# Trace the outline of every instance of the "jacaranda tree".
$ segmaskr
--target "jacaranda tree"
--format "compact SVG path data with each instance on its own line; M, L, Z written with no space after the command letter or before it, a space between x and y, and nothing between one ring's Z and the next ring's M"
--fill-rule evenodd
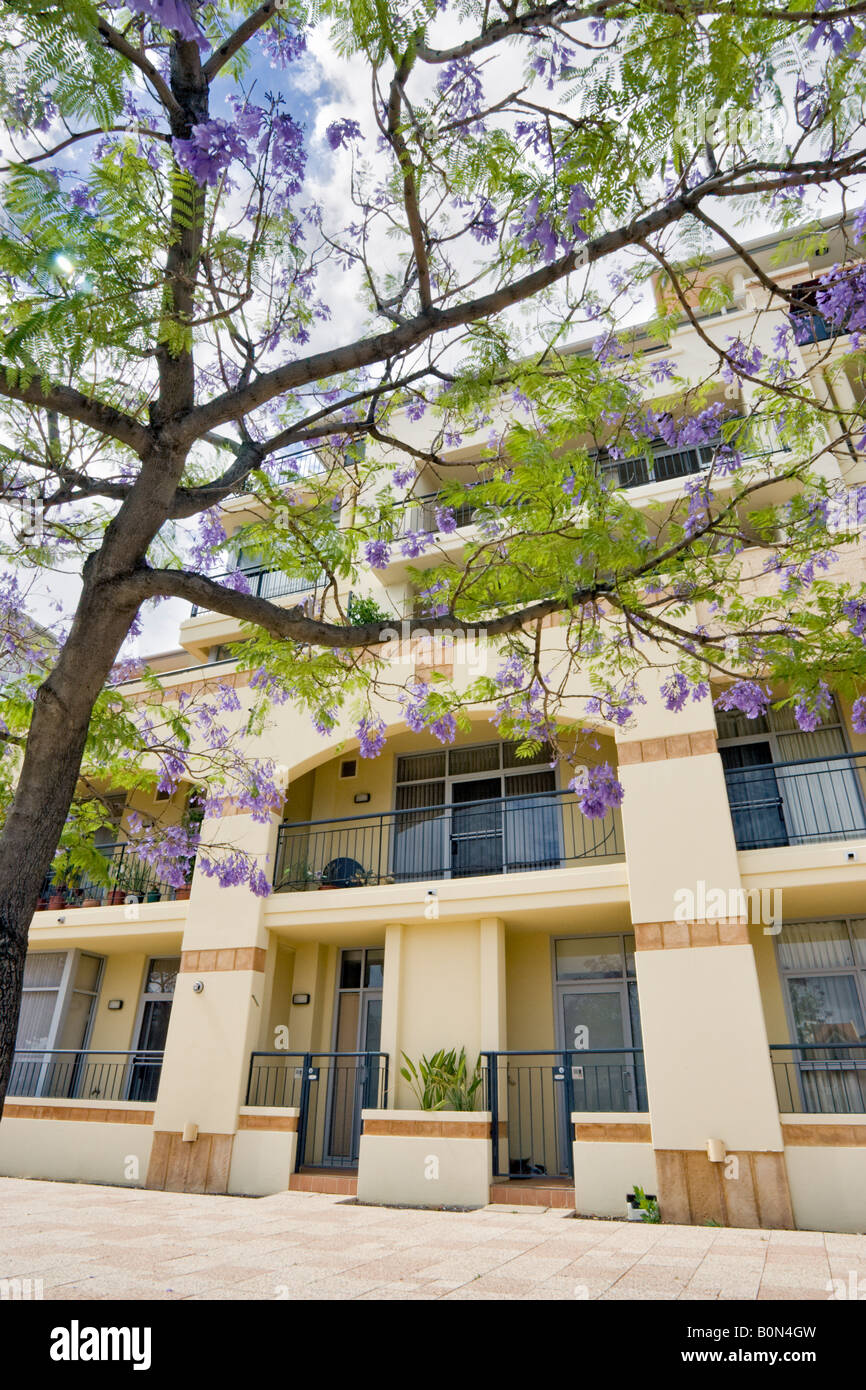
M834 556L863 522L864 491L838 489L814 463L827 448L856 459L865 425L814 391L796 353L797 325L814 312L845 336L848 382L862 381L866 294L858 188L866 170L863 2L779 0L391 0L265 0L8 0L0 40L0 114L4 123L0 257L0 491L9 508L0 591L3 821L0 842L0 1099L9 1073L30 915L52 860L95 866L87 837L101 817L98 796L75 797L78 787L204 786L206 813L226 794L264 818L280 804L271 766L248 758L227 731L235 692L160 705L156 678L139 671L152 702L124 696L125 647L149 604L178 597L242 621L254 692L253 728L274 700L293 699L325 733L350 714L362 756L377 756L385 739L377 649L394 619L368 600L343 601L395 555L429 561L417 583L424 611L409 624L458 633L483 627L495 670L458 693L442 680L390 692L409 727L450 742L473 703L493 704L501 734L576 759L580 728L563 728L562 694L579 670L585 722L627 723L646 664L664 667L663 696L674 711L721 681L727 706L757 715L781 686L804 728L815 727L834 687L854 700L855 722L866 728L866 599L862 585L833 577ZM252 594L233 567L219 506L249 492L268 505L249 539L267 565L291 576L324 575L315 603L280 607ZM633 506L597 460L641 460L660 436L668 445L706 445L707 469L686 480L665 515ZM197 844L195 818L178 827L141 824L133 849L180 882L193 854L208 873L267 892L262 869L231 850ZM706 268L711 251L738 252L777 322L772 348L705 327L730 302L731 288ZM787 236L789 264L820 248L835 216L843 254L806 300L741 247L754 232ZM714 361L703 382L683 379L662 352L638 352L627 324L649 318L657 345L689 318ZM440 546L468 492L453 456L464 437L476 444L475 530L457 561ZM573 779L583 813L602 816L623 795L611 768L597 766ZM423 467L439 481L435 534L403 524ZM27 610L29 591L73 593L69 624ZM552 673L541 658L540 622L557 611L566 655ZM427 416L425 445L407 443L401 423Z

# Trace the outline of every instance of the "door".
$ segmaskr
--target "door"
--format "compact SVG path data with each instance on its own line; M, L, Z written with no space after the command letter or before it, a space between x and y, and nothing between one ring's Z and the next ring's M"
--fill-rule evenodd
M500 776L452 783L451 858L452 878L503 872L502 793Z
M612 986L563 991L561 996L565 1045L569 1051L589 1053L585 1061L571 1056L574 1109L594 1111L632 1111L638 1108L637 1080L633 1053L622 1051L631 1046L627 996L621 984Z
M142 1001L136 1046L136 1055L132 1058L127 1086L128 1100L151 1101L156 1099L160 1078L162 1058L145 1055L164 1052L176 979L180 962L178 958L154 958L149 961Z
M358 1159L362 1109L369 1104L374 1106L378 1076L378 1060L363 1055L379 1051L381 1038L382 994L384 950L380 948L343 950L340 961L336 1027L334 1037L334 1057L318 1057L317 1078L311 1085L311 1102L329 1092L324 1153L326 1165L354 1167ZM311 1141L304 1160L308 1166L315 1166L315 1124L308 1123L306 1132Z
M788 845L788 833L785 821L783 802L774 770L771 744L769 740L719 748L728 786L728 793L736 844L741 848Z

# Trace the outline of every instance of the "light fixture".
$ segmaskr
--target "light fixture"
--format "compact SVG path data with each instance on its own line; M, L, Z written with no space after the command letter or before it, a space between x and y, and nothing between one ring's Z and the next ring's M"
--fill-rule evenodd
M203 992L205 987L203 981L197 980L193 985L193 993L199 994Z
M309 993L297 993L292 995L292 1005L309 1005L311 997Z
M123 1000L119 999L109 999L107 1006L108 1010L113 1011L121 1010L123 1006Z
M372 795L368 792L357 792L354 796L354 804L362 804L369 803Z

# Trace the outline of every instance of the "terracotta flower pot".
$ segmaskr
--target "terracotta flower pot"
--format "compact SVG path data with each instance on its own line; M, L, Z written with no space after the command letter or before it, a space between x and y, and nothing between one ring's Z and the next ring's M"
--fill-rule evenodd
M99 899L92 897L87 897L82 900L81 907L91 907L99 905Z
M48 906L49 910L53 910L61 908L66 905L66 900L63 893L53 893L48 900Z
M190 898L191 886L185 886L175 890L175 900L186 900Z
M120 889L115 889L109 891L107 900L110 905L120 905L124 903L125 899L125 892Z

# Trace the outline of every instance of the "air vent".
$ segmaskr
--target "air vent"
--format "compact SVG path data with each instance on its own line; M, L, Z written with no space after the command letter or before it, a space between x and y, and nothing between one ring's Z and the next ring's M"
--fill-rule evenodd
M340 765L340 780L355 778L357 775L357 759L344 759Z

